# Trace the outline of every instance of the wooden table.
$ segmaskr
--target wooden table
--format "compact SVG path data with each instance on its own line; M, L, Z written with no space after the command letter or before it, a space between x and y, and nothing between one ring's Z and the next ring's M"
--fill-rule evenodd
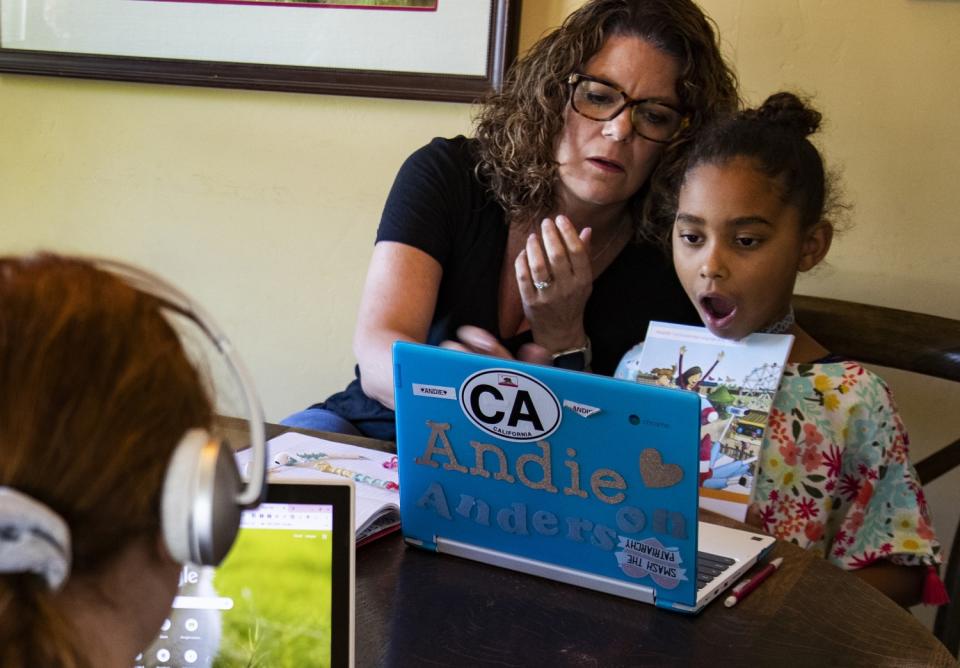
M915 618L872 587L794 545L778 541L771 557L784 557L783 567L754 593L732 609L715 602L693 618L624 599L462 559L407 547L397 534L360 548L356 556L356 666L534 666L743 665L758 666L829 665L852 666L957 666L955 658ZM244 442L244 422L225 418L223 427L235 445ZM313 435L391 451L393 444L328 434ZM271 424L268 438L288 430ZM719 522L737 526L735 522L720 517Z

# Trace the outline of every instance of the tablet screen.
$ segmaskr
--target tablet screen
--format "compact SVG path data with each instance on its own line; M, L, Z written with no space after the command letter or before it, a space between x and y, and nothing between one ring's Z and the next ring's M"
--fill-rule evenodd
M156 641L138 658L135 665L147 667L308 666L345 666L350 630L350 555L352 536L349 512L349 496L339 503L335 496L349 494L349 486L274 484L268 490L267 500L256 509L243 512L237 540L220 568L183 566L178 595ZM347 531L336 531L339 522Z

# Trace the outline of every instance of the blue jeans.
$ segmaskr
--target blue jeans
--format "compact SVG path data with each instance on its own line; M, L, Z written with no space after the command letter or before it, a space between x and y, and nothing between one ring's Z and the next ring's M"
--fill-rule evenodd
M322 408L309 408L292 414L281 420L280 424L291 427L312 430L361 436L361 432L349 421L332 411Z

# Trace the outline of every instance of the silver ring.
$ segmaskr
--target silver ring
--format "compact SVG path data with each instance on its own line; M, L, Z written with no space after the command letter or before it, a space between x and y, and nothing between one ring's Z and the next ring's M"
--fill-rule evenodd
M551 285L550 281L538 281L534 280L533 283L534 287L539 291L543 291Z

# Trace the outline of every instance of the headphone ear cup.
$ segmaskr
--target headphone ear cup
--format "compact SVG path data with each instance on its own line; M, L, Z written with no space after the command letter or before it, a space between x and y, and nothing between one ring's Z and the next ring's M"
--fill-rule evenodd
M219 565L226 556L233 544L239 529L242 509L238 502L242 484L233 450L224 442L218 440L210 443L205 453L203 471L207 477L201 483L202 494L198 498L194 510L194 519L197 563L214 566Z
M241 484L233 453L227 445L212 439L205 430L194 429L187 432L174 451L167 468L161 500L161 526L168 551L175 561L203 565L217 565L226 556L238 531L241 509L236 500Z

